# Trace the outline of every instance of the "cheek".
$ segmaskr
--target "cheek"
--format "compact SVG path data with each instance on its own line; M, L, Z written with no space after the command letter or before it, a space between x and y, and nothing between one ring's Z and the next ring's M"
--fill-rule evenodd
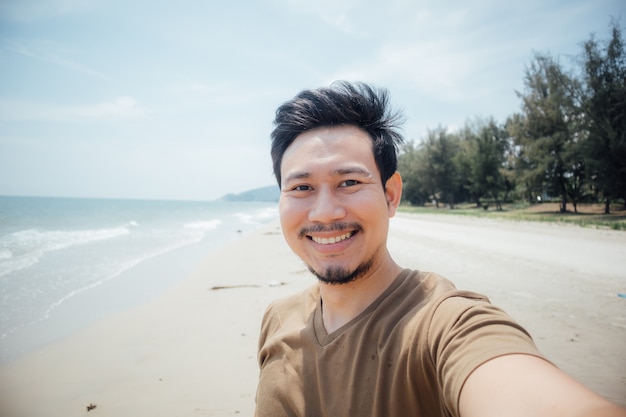
M302 217L298 209L297 204L287 203L281 201L279 204L279 216L282 234L285 241L294 253L300 255L300 247L301 239L299 239L299 231L302 226Z
M382 218L381 216L386 218L389 217L389 209L388 202L385 197L374 191L373 192L365 193L354 198L351 202L352 211L360 217L367 218L370 220Z
M294 201L286 198L281 198L279 201L279 216L281 225L284 231L290 231L300 223L304 212L302 204L298 204L298 201Z

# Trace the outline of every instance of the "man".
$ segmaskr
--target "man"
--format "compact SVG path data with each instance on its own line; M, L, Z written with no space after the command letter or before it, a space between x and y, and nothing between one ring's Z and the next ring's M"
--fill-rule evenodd
M387 93L362 84L337 83L328 88L302 92L277 110L271 150L275 175L281 189L279 207L281 226L287 243L318 279L318 283L306 291L271 304L263 319L259 347L260 376L257 397L256 417L303 416L426 416L498 417L507 416L626 416L625 412L576 382L543 358L524 329L482 295L456 290L452 283L435 274L404 269L395 263L386 247L389 219L395 214L402 194L402 180L396 169L396 151L403 138L398 131L400 116L389 111Z

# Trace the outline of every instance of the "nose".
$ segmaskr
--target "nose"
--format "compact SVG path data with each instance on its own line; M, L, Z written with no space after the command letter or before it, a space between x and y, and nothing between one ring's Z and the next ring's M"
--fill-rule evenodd
M312 205L309 211L309 222L330 223L341 219L345 217L346 211L341 201L329 187L321 187L316 194Z

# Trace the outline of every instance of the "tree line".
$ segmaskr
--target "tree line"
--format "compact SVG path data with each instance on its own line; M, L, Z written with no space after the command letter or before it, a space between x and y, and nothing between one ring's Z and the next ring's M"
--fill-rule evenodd
M447 205L451 208L462 202L472 202L484 207L491 201L499 211L506 201L526 201L532 204L547 199L560 201L560 212L566 212L570 202L576 212L578 202L602 202L608 215L612 203L621 202L626 206L626 51L620 27L615 20L610 24L610 38L598 41L593 34L582 46L580 54L574 58L569 69L548 53L536 53L525 70L523 91L516 93L521 101L521 109L500 123L491 118L468 121L462 129L452 132L441 126L428 132L421 140L407 143L401 150L398 165L404 180L404 200L414 205L423 205L428 202Z

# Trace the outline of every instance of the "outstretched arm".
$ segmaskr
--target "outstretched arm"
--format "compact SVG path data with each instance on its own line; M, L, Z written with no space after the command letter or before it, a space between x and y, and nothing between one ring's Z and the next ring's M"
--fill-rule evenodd
M585 387L548 362L537 357L520 354L513 354L494 358L478 367L468 378L462 389L459 400L460 417L588 417L626 417L626 410L614 405Z

